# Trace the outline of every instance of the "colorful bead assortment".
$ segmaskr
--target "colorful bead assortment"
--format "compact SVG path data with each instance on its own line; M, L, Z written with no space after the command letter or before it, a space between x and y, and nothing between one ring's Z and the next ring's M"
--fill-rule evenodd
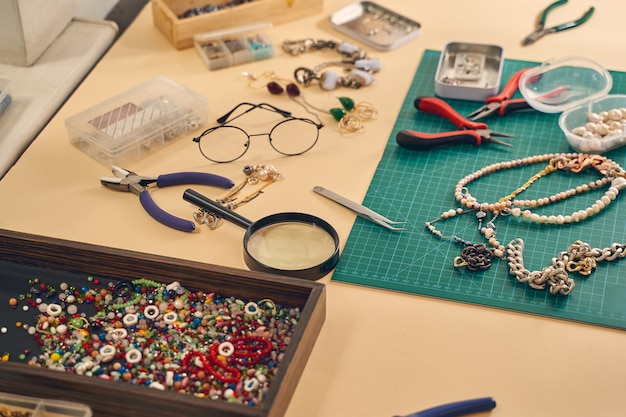
M89 285L80 287L62 283L57 287L43 283L38 279L29 280L29 291L9 300L9 310L36 309L38 313L32 324L16 323L16 327L28 331L41 349L40 355L25 349L19 358L31 365L114 381L120 381L212 399L260 407L300 318L300 308L279 306L270 299L254 301L224 296L213 292L191 291L176 282L165 284L142 278L131 282L111 282L100 287L98 279L89 278Z

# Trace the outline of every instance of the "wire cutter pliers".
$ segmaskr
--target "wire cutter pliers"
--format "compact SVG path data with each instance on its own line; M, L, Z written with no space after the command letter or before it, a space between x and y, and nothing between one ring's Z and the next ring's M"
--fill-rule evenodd
M501 117L512 112L522 110L527 110L532 108L524 98L511 99L519 87L519 81L524 72L525 72L530 68L525 68L516 72L508 81L500 93L500 94L487 98L485 104L471 113L467 117L469 120L476 121L492 115L497 112Z
M556 7L566 4L569 0L558 0L544 9L540 16L536 29L524 39L522 45L525 46L532 44L547 34L555 33L564 30L573 28L582 24L588 20L593 14L596 8L591 7L578 19L573 21L547 28L545 26L546 20L549 13Z
M107 188L119 191L131 192L139 196L139 199L146 212L156 220L165 225L178 230L189 232L195 230L195 223L172 215L158 207L152 198L149 192L149 186L154 185L158 187L187 184L194 184L211 185L227 189L233 187L234 183L229 179L215 174L196 172L184 172L161 175L154 177L141 176L131 171L126 170L117 166L112 166L112 172L116 177L100 177L101 184Z
M435 97L419 97L414 100L414 105L417 110L442 117L453 123L457 127L464 130L439 133L432 134L407 130L400 130L396 136L396 142L402 147L414 150L423 150L446 145L470 143L469 144L481 145L483 141L496 143L507 146L512 146L511 144L494 138L494 136L505 137L514 137L516 136L503 133L498 133L488 129L486 123L471 121L466 119L451 107L447 102Z

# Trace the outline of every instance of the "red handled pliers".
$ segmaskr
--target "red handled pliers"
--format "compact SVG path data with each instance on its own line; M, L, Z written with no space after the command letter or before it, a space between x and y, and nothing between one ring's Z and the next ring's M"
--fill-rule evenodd
M466 117L470 120L475 121L485 118L494 114L497 112L500 116L504 116L512 112L522 110L527 110L532 108L524 98L512 99L513 96L519 88L519 81L521 77L529 68L525 68L516 72L508 81L500 93L500 94L487 98L485 105L482 106L471 113Z
M399 145L406 148L416 150L424 150L447 145L458 144L473 144L477 146L481 145L484 141L497 143L506 146L513 146L506 142L496 139L495 136L504 137L514 137L516 136L503 133L498 133L488 129L486 123L472 121L465 118L456 111L446 102L438 98L432 97L419 97L414 100L414 105L419 111L440 116L446 119L462 130L431 134L431 133L418 132L409 130L402 130L397 133L396 140Z

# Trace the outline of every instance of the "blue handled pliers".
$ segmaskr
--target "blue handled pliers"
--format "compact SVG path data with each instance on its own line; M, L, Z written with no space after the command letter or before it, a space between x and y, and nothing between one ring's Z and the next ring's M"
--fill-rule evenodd
M550 11L559 6L566 4L569 0L558 0L545 8L539 18L538 25L534 31L523 40L523 47L531 44L538 40L547 34L554 33L579 26L585 22L591 17L595 10L595 7L590 7L579 19L569 22L547 28L545 26L548 15Z
M100 181L102 185L108 188L119 191L131 192L139 196L141 204L147 213L156 220L165 225L178 230L189 232L195 230L195 223L172 215L158 207L152 198L149 192L149 186L154 185L158 187L163 187L175 185L192 184L211 185L226 189L233 187L234 183L229 179L215 174L196 172L184 172L161 175L154 177L141 176L135 173L114 165L111 170L115 177L101 177Z

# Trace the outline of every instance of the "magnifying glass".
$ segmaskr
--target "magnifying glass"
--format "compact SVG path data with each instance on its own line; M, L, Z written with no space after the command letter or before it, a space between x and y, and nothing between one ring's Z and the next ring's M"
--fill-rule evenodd
M309 214L293 212L278 213L267 216L255 222L250 220L191 189L186 189L183 195L183 199L199 207L239 226L247 230L243 239L244 261L251 270L266 272L311 280L316 280L322 277L334 269L339 259L339 238L335 229L328 223L322 219Z

